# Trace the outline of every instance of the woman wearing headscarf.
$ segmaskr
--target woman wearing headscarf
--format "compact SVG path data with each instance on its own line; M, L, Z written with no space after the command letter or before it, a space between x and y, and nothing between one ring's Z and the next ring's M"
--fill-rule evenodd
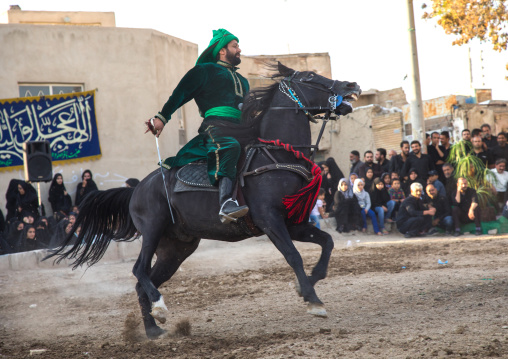
M53 213L57 213L67 215L72 205L72 201L70 196L67 192L66 187L65 187L62 174L58 173L54 175L49 191L49 197L48 199L51 204L52 210Z
M329 186L327 196L325 196L326 206L327 212L332 211L333 203L333 199L338 187L339 180L344 177L344 175L336 163L333 157L328 157L324 164L324 168L326 172L326 176ZM327 199L328 196L329 202Z
M36 230L34 226L32 225L25 225L19 242L19 252L28 251L34 250L42 248L39 243L36 236Z
M424 190L426 188L426 184L424 180L420 178L418 172L415 168L411 168L409 171L408 178L404 183L403 188L406 198L409 197L409 196L411 192L410 188L411 184L415 183L419 183L423 186Z
M349 186L347 179L343 178L339 182L337 190L334 197L334 204L333 209L337 224L336 230L340 233L344 232L347 233L361 224L360 209L356 196L354 195L352 187Z
M361 209L360 212L362 219L362 232L366 232L367 227L367 223L366 221L368 215L371 218L373 226L374 232L379 235L384 235L379 229L375 213L371 208L370 194L364 190L364 183L362 179L356 179L354 185L353 191L358 201L358 203Z
M49 230L48 227L48 222L46 217L40 217L35 224L36 236L38 243L39 248L48 248L51 239L51 235Z
M374 179L374 173L372 168L368 168L366 171L365 176L365 178L363 178L364 182L364 188L367 192L371 193Z
M20 245L19 242L22 233L24 228L24 223L21 221L16 220L16 221L11 222L10 226L9 227L9 231L7 237L7 243L10 247L12 251L13 252L17 252Z
M6 206L7 212L6 217L6 221L9 222L12 218L17 217L17 209L16 205L18 193L18 185L24 181L16 179L12 179L9 183L8 188L6 192Z
M16 201L17 213L18 220L23 218L21 217L27 214L31 214L34 218L38 218L38 199L37 194L33 186L25 182L20 182L18 185L18 193Z
M82 177L82 182L78 184L76 194L75 205L79 205L83 199L87 194L99 189L93 180L93 176L91 171L87 169L83 172Z

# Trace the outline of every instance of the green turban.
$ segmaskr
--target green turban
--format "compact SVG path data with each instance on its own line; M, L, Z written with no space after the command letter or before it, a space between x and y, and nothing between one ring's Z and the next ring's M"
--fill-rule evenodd
M203 63L211 62L216 63L216 57L220 50L227 45L230 41L235 40L239 41L238 38L225 29L219 29L217 30L213 30L213 37L208 46L198 58L195 65Z

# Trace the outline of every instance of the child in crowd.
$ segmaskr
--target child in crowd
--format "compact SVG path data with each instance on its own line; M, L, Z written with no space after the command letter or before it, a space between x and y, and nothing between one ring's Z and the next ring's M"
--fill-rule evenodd
M323 218L328 218L328 216L325 212L324 207L324 200L326 192L324 188L320 188L316 202L316 203L310 215L310 221L314 223L317 228L320 229L320 225L319 220L320 216Z
M389 173L387 172L386 172L382 174L380 178L384 184L384 186L387 190L388 189L391 187L391 178Z
M392 219L396 217L396 214L401 204L404 200L406 198L404 192L401 188L401 186L400 179L396 178L397 179L392 179L391 187L388 191L389 194L391 199L395 204L392 213Z
M364 183L362 179L356 179L354 183L353 191L357 198L361 211L360 211L362 218L362 232L366 233L367 226L366 217L368 216L371 218L375 234L382 235L384 234L379 230L375 212L371 208L371 203L370 196L368 192L364 190Z
M376 178L373 185L373 189L371 193L371 205L377 215L378 223L381 232L385 235L389 233L384 227L385 217L392 223L391 217L395 204L395 202L391 200L390 196L384 184L380 178Z

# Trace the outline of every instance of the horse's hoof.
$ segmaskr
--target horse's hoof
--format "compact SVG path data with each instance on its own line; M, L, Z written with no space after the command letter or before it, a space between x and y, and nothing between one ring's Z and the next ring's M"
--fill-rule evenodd
M307 313L311 314L315 316L325 318L327 317L327 313L325 308L323 304L309 304L307 309Z
M157 326L156 326L145 331L148 338L152 340L157 339L161 337L163 337L167 335L167 331Z
M163 308L159 307L154 307L151 312L152 317L158 321L162 324L164 324L166 321L166 312Z

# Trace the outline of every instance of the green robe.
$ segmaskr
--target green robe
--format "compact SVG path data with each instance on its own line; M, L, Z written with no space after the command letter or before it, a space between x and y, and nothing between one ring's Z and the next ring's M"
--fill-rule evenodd
M236 72L236 68L226 63L220 61L216 63L206 63L197 65L184 76L164 106L160 113L165 119L169 120L172 114L180 107L192 99L194 99L204 119L198 131L198 135L189 142L173 157L166 159L163 163L163 167L180 167L192 162L200 160L206 160L208 165L208 172L211 184L216 185L221 177L227 177L234 180L236 176L236 167L241 151L239 143L233 138L219 135L217 128L206 123L211 120L226 120L236 124L241 122L239 106L243 101L249 89L248 81L242 76Z

